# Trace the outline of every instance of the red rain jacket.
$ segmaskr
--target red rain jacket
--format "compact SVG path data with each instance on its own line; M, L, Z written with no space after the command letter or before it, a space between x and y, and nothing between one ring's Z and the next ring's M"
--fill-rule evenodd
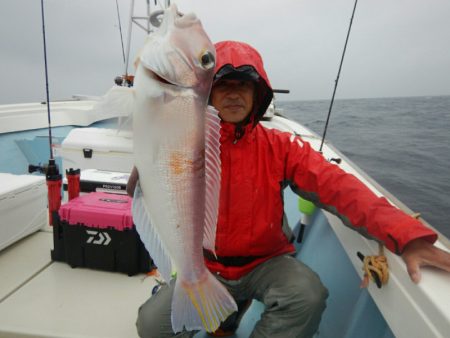
M327 161L306 142L299 137L288 133L266 128L259 124L247 124L243 138L235 139L235 125L223 122L221 134L221 152L222 170L219 214L216 235L216 255L220 258L235 257L239 258L252 256L253 262L240 266L226 266L217 261L204 259L209 270L227 279L238 279L266 260L281 254L295 252L294 248L283 231L283 212L282 189L288 183L298 193L309 198L322 207L341 217L345 224L360 232L367 237L379 239L389 250L400 254L407 243L413 239L422 238L433 242L437 239L437 235L421 223L394 207L384 198L379 198L354 176L343 171L338 166ZM270 84L264 71L261 58L255 50L244 43L226 42L216 45L217 60L218 64L216 71L226 64L231 64L235 67L245 64L252 65L270 88ZM230 54L230 48L223 47L234 47L234 52Z

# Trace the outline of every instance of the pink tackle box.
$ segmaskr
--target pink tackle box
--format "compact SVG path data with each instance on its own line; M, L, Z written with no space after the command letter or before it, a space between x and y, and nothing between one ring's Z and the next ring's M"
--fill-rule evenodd
M61 206L59 211L60 219L70 224L83 224L84 226L104 229L111 228L121 231L133 228L133 222L131 210L132 199L128 196L101 192L98 192L80 196Z
M153 264L138 235L133 224L131 209L132 200L129 196L100 192L92 192L73 199L62 205L53 229L54 237L54 249L51 254L53 260L66 262L73 267L85 267L110 271L116 271L133 275L140 272L148 272L153 268Z

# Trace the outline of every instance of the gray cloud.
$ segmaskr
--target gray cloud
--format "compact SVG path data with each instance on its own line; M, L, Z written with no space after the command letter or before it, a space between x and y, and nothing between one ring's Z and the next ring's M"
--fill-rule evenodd
M280 0L276 1L256 0L182 0L177 2L182 12L196 12L213 41L228 39L245 41L255 46L263 56L273 87L291 89L291 94L281 99L317 99L330 97L335 79L354 0ZM418 0L378 1L363 0L359 2L337 95L341 98L432 95L450 94L450 20L450 2L444 0L422 1ZM74 94L102 95L113 83L114 77L124 71L115 0L46 0L46 25L51 98L56 99L68 98ZM0 61L3 80L0 84L0 103L28 102L45 100L45 91L40 6L40 1L22 0L2 0L0 4ZM129 0L119 0L124 38L127 34ZM146 36L135 28L132 40L133 57ZM143 13L145 1L136 1L136 13Z

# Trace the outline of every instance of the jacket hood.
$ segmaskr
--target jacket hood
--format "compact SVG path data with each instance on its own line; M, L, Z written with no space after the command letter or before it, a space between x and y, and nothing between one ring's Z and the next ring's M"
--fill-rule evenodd
M223 41L215 44L216 52L216 61L214 82L222 78L230 78L234 77L243 78L254 81L256 85L255 91L256 95L253 113L249 120L256 124L262 117L266 111L273 97L273 92L267 75L265 71L262 58L256 49L246 43L234 41Z

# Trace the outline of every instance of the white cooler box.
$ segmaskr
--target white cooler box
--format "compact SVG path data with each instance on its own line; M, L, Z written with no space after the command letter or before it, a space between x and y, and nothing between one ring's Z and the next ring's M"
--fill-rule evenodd
M94 169L85 169L80 171L80 193L99 192L104 192L120 194L126 194L126 187L130 174L131 173L126 173L116 172ZM68 190L67 178L65 176L63 182L63 186L64 192Z
M70 168L79 169L87 169L94 168L102 170L130 173L134 163L133 156L133 150L132 133L129 131L118 131L114 129L92 128L74 128L67 136L59 148L55 148L55 154L62 158L63 171L60 172L65 176L65 170Z
M7 173L0 173L0 251L22 238L38 230L47 224L48 217L47 216L48 211L47 206L47 188L44 176L24 175L15 175Z

